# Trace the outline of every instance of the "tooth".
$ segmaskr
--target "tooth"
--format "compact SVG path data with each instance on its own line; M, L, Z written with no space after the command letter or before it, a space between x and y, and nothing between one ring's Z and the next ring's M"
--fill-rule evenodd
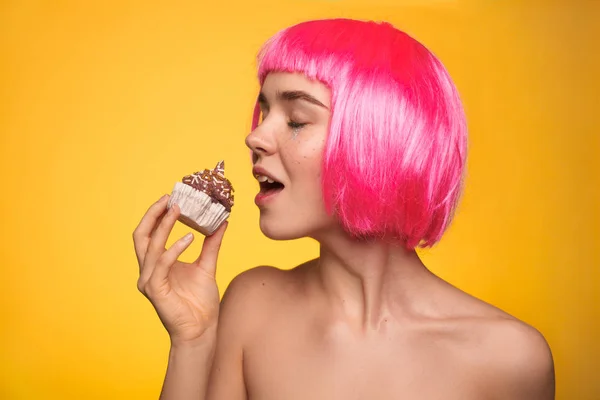
M273 180L269 178L267 178L267 182L270 183L274 183L274 180Z
M262 183L266 182L268 178L265 176L261 175L257 175L257 177L256 177L259 182Z

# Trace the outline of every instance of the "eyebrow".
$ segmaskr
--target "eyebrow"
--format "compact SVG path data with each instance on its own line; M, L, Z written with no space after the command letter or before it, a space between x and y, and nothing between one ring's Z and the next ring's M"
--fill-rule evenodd
M288 101L303 100L312 104L328 109L329 108L313 96L303 91L297 90L295 91L285 91L277 92L276 95L277 99L284 101ZM264 93L260 92L258 99L259 103L268 104L268 102Z

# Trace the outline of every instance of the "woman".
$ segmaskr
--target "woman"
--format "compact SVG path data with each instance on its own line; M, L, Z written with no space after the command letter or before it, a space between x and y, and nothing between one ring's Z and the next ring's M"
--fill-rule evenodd
M320 257L286 272L272 267L253 268L233 279L220 305L214 276L219 248L227 224L205 240L200 257L191 265L176 260L192 240L181 239L165 250L167 238L180 212L177 207L166 213L167 197L152 205L133 234L140 267L139 289L150 299L172 340L169 362L162 393L162 399L279 399L461 399L551 399L555 395L552 356L543 336L526 324L446 283L425 268L414 248L435 245L449 225L461 191L467 147L465 120L459 97L444 67L424 46L389 24L338 19L306 22L281 31L266 43L259 55L259 79L261 84L252 131L245 140L253 155L254 175L262 182L266 176L276 183L263 182L256 202L260 210L260 228L267 237L277 240L311 237L320 242Z

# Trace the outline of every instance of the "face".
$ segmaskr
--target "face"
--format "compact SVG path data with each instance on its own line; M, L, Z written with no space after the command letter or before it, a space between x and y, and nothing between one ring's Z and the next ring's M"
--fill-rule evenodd
M321 188L321 164L330 116L330 92L327 86L317 81L313 81L301 74L273 72L269 74L264 81L259 98L261 113L260 125L246 137L246 144L253 152L254 174L260 185L260 191L255 200L260 212L260 228L267 237L278 240L285 240L303 237L314 237L334 224L333 218L327 215L324 207Z

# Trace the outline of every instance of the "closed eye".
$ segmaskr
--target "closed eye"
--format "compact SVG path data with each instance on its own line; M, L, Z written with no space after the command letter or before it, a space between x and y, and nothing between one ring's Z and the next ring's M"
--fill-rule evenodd
M300 123L293 121L289 121L288 124L289 127L293 129L299 129L308 124L306 123Z

